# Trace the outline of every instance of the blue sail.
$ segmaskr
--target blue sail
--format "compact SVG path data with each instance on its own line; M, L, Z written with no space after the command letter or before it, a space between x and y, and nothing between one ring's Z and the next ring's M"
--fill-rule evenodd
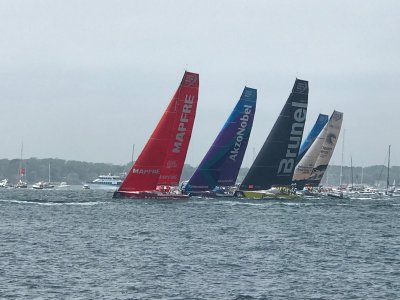
M297 162L299 162L308 150L314 141L327 123L328 122L329 116L324 114L319 114L319 115L312 129L308 135L306 139L302 144L300 148L297 160Z
M256 107L257 91L256 89L245 87L240 99L207 153L194 173L184 188L186 192L199 191L210 191L217 186L231 186L235 184L247 146L252 127Z

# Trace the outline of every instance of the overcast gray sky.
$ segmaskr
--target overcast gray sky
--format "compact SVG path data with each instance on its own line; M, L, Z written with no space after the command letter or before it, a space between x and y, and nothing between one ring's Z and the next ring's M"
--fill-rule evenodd
M344 112L345 144L345 158L347 165L351 154L355 165L384 164L388 145L392 144L392 163L400 166L400 108L399 99L400 77L400 1L198 1L112 1L94 0L36 1L0 0L0 111L1 137L0 158L19 158L21 141L24 141L24 157L57 158L122 164L130 161L132 144L136 145L135 158L146 142L176 89L185 69L200 74L200 91L196 121L186 162L197 166L233 108L245 85L258 89L257 110L244 166L249 166L253 158L253 148L258 153L289 94L296 76L309 81L310 89L306 131L310 129L319 113L331 114L334 109ZM341 146L340 140L331 163L340 164Z

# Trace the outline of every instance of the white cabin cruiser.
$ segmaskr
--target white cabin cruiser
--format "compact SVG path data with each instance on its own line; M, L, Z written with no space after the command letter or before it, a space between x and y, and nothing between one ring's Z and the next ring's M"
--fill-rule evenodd
M99 177L95 179L91 182L87 184L89 184L91 189L117 189L121 184L123 179L121 176L117 175L113 175L109 174L110 175L103 175L97 176Z

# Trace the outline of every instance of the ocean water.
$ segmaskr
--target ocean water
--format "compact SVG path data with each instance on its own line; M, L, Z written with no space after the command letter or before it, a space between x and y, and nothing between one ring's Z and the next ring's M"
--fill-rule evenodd
M360 199L343 199L311 198L287 201L282 200L194 199L179 201L131 200L112 200L110 192L89 190L59 191L1 189L0 194L0 298L9 299L400 299L400 198Z

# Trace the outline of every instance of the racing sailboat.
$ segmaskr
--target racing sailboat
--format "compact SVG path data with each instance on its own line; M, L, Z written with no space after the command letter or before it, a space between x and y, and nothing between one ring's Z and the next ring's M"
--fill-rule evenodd
M184 191L192 196L195 195L211 197L216 196L225 196L230 195L225 193L225 188L234 186L244 157L251 131L256 108L257 90L249 87L245 87L240 98L226 122L200 164L183 188Z
M342 113L334 111L331 117L328 122L311 145L308 150L305 154L299 161L295 169L293 176L293 183L295 183L297 189L302 189L306 184L309 185L309 181L312 174L317 161L321 154L326 152L328 150L323 148L329 136L329 140L334 140L336 145L336 140L339 133L338 128L341 124L342 116L341 118Z
M296 79L292 91L270 133L243 181L235 195L248 198L285 197L291 195L290 189L298 153L301 143L307 111L309 86L308 81Z
M317 187L320 183L329 163L334 151L340 132L343 120L343 112L334 111L332 114L330 119L326 126L326 135L324 139L316 160L310 174L305 183L307 186ZM321 134L324 132L322 130Z
M162 117L136 161L117 191L113 195L114 198L131 198L174 199L186 198L189 196L164 190L157 189L157 186L168 184L177 184L179 181L190 140L195 117L198 99L199 81L199 75L195 73L185 72L183 78Z

